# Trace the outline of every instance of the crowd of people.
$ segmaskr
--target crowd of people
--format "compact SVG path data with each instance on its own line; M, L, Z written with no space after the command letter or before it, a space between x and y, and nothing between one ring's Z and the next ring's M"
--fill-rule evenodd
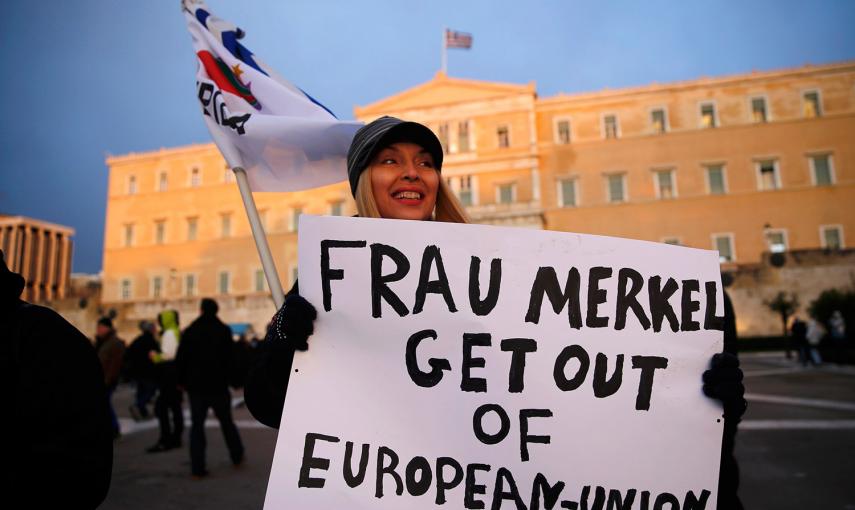
M243 337L235 343L230 327L218 318L218 304L213 299L201 299L200 315L182 331L178 311L166 310L159 313L155 322L144 320L139 323L140 334L125 349L125 342L118 338L110 316L98 320L94 345L103 370L113 438L121 437L121 432L111 396L123 377L135 385L135 396L128 410L136 421L156 418L159 426L159 439L145 452L158 453L182 447L184 432L183 402L185 393L188 397L191 422L189 441L192 476L199 478L208 475L205 459L206 442L204 426L210 408L219 422L233 463L236 467L244 461L244 447L232 417L230 387L241 387L252 356L252 343Z
M790 340L797 353L799 362L805 367L809 365L818 366L823 363L823 350L831 361L842 362L846 360L847 355L846 351L847 347L846 325L843 315L839 310L835 310L825 325L812 317L805 321L798 315L794 316L790 328ZM789 357L789 347L787 353Z

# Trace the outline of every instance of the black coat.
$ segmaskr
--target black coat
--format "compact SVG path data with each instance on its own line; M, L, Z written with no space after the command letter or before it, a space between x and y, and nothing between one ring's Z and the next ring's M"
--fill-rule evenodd
M182 334L175 361L177 371L178 383L191 393L218 394L228 390L230 376L232 371L234 350L231 329L216 316L203 314L189 325Z
M10 475L4 475L0 490L7 508L72 508L93 509L105 499L111 480L113 435L101 364L90 341L73 326L52 310L16 300L3 302L0 318L0 387L11 392L12 402L3 406L2 435L5 440L4 464L11 468Z
M135 338L125 352L123 364L123 370L126 377L133 380L156 381L156 376L155 366L149 355L150 351L160 352L160 347L157 341L150 332L145 332Z
M244 385L244 394L245 404L255 419L271 428L279 428L295 351L290 343L278 338L274 327L268 327L265 339L258 347ZM287 295L299 294L297 281ZM272 323L276 323L276 315ZM277 314L282 312L281 308Z

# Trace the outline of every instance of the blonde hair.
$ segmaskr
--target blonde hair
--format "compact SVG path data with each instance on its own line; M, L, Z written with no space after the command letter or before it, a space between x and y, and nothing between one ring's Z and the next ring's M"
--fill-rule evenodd
M436 201L433 216L434 221L458 223L471 223L467 213L445 181L440 175ZM361 173L358 181L355 198L358 213L360 217L377 218L381 217L371 186L370 177L371 165Z

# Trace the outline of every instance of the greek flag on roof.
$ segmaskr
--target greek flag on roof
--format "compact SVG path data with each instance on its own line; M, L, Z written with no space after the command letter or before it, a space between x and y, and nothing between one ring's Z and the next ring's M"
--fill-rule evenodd
M182 0L182 6L198 60L197 80L197 97L207 126L214 140L230 167L239 166L245 168L252 191L291 191L319 187L346 179L346 154L353 135L362 123L350 121L339 121L331 111L310 95L275 72L241 43L245 33L234 25L213 15L202 1Z

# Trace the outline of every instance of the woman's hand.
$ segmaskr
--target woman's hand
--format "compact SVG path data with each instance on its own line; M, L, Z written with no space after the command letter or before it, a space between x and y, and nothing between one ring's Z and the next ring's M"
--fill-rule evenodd
M703 391L705 395L722 401L725 420L740 420L747 407L747 403L744 397L743 373L739 367L739 361L737 357L728 353L717 353L711 358L710 368L703 373Z
M283 306L274 317L273 324L276 341L285 342L295 350L304 351L308 349L307 339L313 332L314 328L313 323L317 316L316 308L300 295L295 293L286 296Z

